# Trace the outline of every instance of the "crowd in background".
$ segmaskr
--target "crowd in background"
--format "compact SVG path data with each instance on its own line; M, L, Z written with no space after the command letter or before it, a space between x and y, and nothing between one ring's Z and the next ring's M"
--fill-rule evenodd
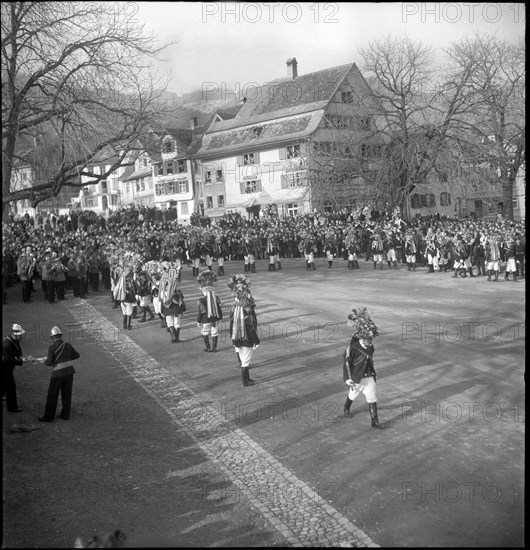
M236 211L229 211L222 217L214 220L194 214L189 225L180 225L174 211L145 207L119 209L105 217L90 211L73 210L67 215L17 216L2 224L3 287L5 300L5 287L21 281L23 289L23 300L29 303L36 278L41 280L46 299L50 302L63 299L67 290L82 298L102 286L110 291L112 270L124 252L132 253L144 261L178 261L190 264L193 258L200 258L203 266L205 258L240 261L250 253L257 259L268 259L273 252L280 258L305 258L307 267L308 256L327 258L329 267L334 258L346 259L351 269L359 266L358 260L374 261L374 269L427 266L429 272L453 270L457 261L463 262L454 276L486 275L487 253L493 247L499 251L500 268L516 263L514 278L524 276L525 256L525 221L508 221L499 216L493 221L447 218L436 213L406 221L402 219L399 210L374 210L368 206L351 211L315 212L292 216L278 216L274 208L264 209L259 217L247 218Z

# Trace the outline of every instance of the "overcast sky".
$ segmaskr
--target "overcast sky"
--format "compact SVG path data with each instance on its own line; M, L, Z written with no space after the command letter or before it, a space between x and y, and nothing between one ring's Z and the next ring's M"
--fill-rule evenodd
M214 83L228 90L251 83L262 83L286 76L286 59L296 56L299 75L334 66L354 62L361 66L359 51L371 41L389 34L400 36L406 35L437 48L442 48L463 37L477 33L495 33L499 38L510 41L525 34L525 9L523 3L423 3L419 2L397 3L325 3L175 2L117 2L126 17L145 25L146 33L155 33L160 41L171 40L177 42L164 53L168 61L162 65L162 71L171 73L170 90L180 92L204 89L204 83Z

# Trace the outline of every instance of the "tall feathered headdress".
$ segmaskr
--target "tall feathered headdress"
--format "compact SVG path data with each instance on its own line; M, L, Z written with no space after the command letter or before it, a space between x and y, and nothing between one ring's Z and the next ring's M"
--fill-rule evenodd
M347 326L354 328L353 335L359 338L372 338L379 335L379 331L377 327L370 317L367 308L363 307L364 308L352 308L352 310L348 317Z
M250 290L251 282L252 281L242 274L236 274L228 280L227 286L230 290L232 294L240 305L249 305L254 306L255 302Z
M216 274L212 271L207 269L200 273L196 280L201 288L212 287L216 283L218 278Z

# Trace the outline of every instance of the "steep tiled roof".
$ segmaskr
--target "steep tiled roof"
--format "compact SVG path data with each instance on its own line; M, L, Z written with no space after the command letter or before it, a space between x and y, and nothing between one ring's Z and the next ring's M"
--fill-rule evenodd
M152 171L151 167L142 167L138 170L134 172L134 167L128 167L120 179L123 181L129 181L141 178L150 176L152 175ZM126 173L129 168L133 168L133 172L129 175L126 175Z
M281 140L289 141L309 136L316 129L325 111L321 110L311 113L274 120L257 125L253 124L224 131L205 134L202 140L202 146L196 154L204 158L210 154L229 153L237 150L242 153L248 150L255 150L269 144L277 143ZM257 134L254 129L259 129Z
M253 97L249 97L234 118L214 123L210 128L210 132L229 129L251 123L257 123L272 119L323 109L329 102L339 85L355 64L351 63L299 76L294 79L288 77L272 81L252 90Z

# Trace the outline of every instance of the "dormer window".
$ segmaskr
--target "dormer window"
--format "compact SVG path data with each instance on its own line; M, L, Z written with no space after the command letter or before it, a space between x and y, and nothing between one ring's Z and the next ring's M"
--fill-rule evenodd
M166 153L171 153L175 151L175 146L173 141L171 140L167 140L169 141L165 141L163 145L163 152Z
M263 128L259 127L255 127L252 129L254 137L259 137L261 133Z

